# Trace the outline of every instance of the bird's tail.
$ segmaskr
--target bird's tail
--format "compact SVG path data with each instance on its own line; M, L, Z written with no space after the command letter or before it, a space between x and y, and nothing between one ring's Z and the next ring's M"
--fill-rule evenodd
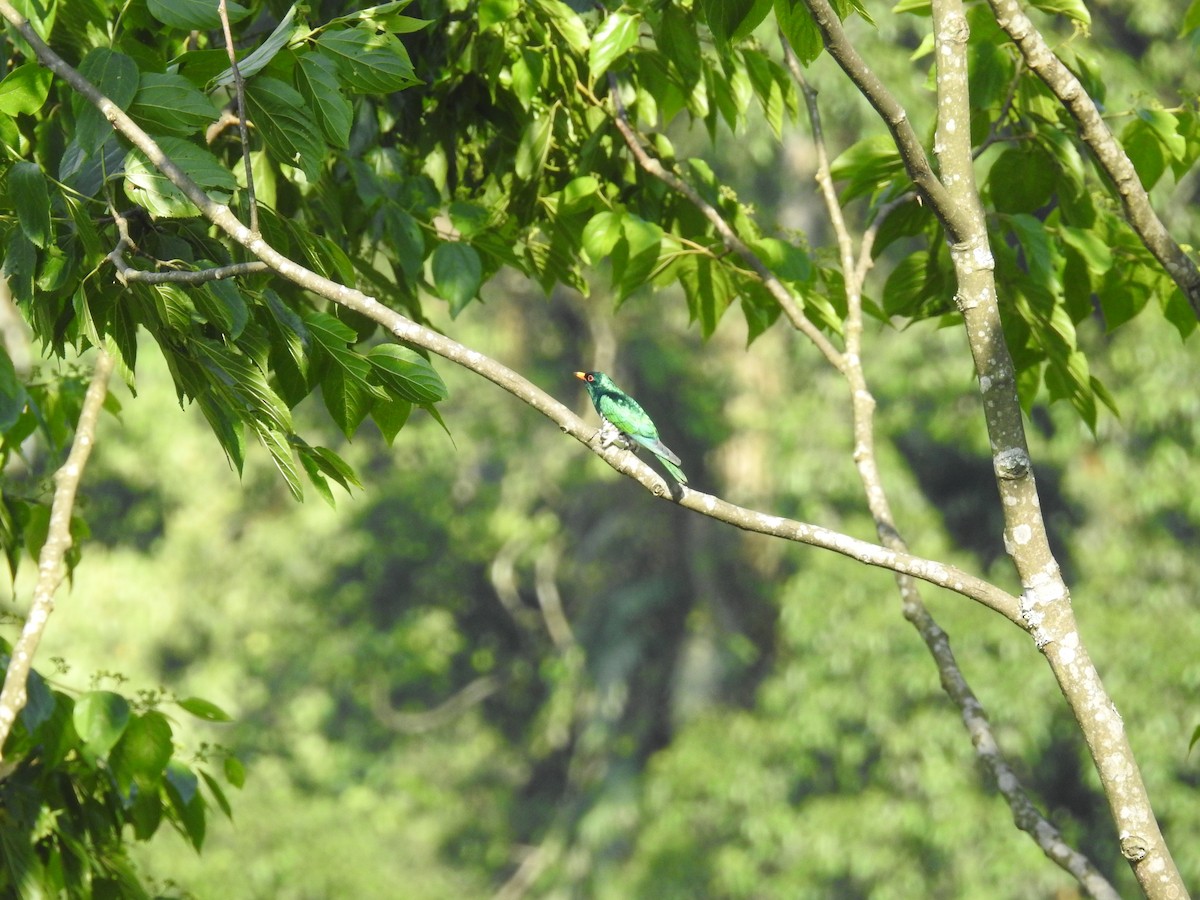
M666 458L658 455L658 458L664 467L675 479L678 483L686 485L688 480L681 468Z

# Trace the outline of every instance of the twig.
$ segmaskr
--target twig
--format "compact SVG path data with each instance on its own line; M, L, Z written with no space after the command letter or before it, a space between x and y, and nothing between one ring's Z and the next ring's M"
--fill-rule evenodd
M219 0L218 10L235 85L238 124L242 148L246 179L251 231L257 234L259 230L258 212L255 194L246 114L245 91L245 83L239 69L227 9L226 0Z
M7 0L0 0L0 13L32 47L40 61L100 109L117 130L129 140L219 228L285 278L303 288L372 319L399 340L419 346L494 383L556 423L562 431L582 442L619 472L635 480L659 498L671 496L666 481L633 453L614 447L602 448L596 427L585 423L563 404L503 364L410 319L356 289L340 285L289 259L239 221L226 206L215 202L161 150L155 141L120 109L45 44ZM828 549L866 564L909 574L984 604L1024 628L1017 599L1003 589L947 564L902 553L825 528L741 507L694 489L676 501L680 506L742 529Z
M503 679L494 675L486 675L475 679L439 705L431 709L417 712L404 712L394 708L388 698L385 685L380 679L372 683L370 693L370 707L377 720L386 727L399 732L411 734L425 733L447 725L471 708L497 692L503 685Z
M660 161L647 153L629 122L614 76L609 73L610 94L614 108L614 122L638 164L646 172L689 200L713 226L728 249L743 259L757 275L795 328L805 334L836 369L841 370L844 364L842 354L804 314L788 289L752 249L744 243L716 208L710 204L687 182L665 168Z
M1108 127L1091 97L1076 77L1055 54L1023 11L1018 0L988 0L998 24L1014 41L1028 66L1056 96L1079 125L1080 135L1092 150L1098 163L1114 184L1125 211L1125 217L1146 248L1155 256L1186 297L1195 312L1200 316L1200 270L1193 259L1179 246L1156 213L1131 161Z
M134 282L150 284L175 283L193 285L245 275L268 270L267 265L259 260L197 270L177 270L152 272L136 269L123 258L126 251L138 249L129 235L127 218L112 208L113 219L118 229L118 242L105 258L115 266L117 279L123 284Z
M65 575L64 559L72 544L70 528L76 493L94 443L98 417L107 392L107 384L113 368L113 358L102 349L97 357L91 382L86 392L68 458L54 476L55 487L46 539L39 556L38 575L31 604L21 633L14 647L0 695L0 755L18 715L28 701L27 683L35 654L54 607L54 596Z

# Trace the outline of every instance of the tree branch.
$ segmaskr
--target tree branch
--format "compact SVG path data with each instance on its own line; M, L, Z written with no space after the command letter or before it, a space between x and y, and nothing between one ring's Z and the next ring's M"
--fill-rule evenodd
M862 240L859 255L855 262L852 240L833 183L816 91L808 82L790 45L783 39L786 64L805 97L817 160L817 182L831 220L842 261L848 304L846 324L846 375L852 399L855 445L854 458L881 543L902 553L909 550L895 523L878 468L873 427L875 403L867 384L861 356L862 318L862 292L871 263L871 248L877 226L887 215L881 210ZM1085 855L1068 845L1059 832L1035 806L1000 749L986 713L958 665L948 637L923 602L918 585L910 576L895 574L904 617L914 626L935 661L943 688L959 711L978 758L990 771L1018 826L1029 834L1048 857L1074 876L1087 893L1098 900L1118 900L1119 895Z
M610 94L614 107L614 122L638 164L646 172L689 200L713 226L727 248L746 262L771 294L794 327L808 337L834 367L840 371L844 365L842 355L816 326L804 314L791 292L758 256L741 239L716 208L710 204L687 182L665 168L659 160L649 155L629 122L614 76L609 73Z
M970 112L966 45L970 33L961 0L932 0L938 112L935 144L953 212L962 226L949 247L958 283L957 297L978 376L1005 521L1005 545L1023 584L1022 613L1037 645L1045 655L1090 749L1121 841L1121 849L1148 897L1183 897L1187 893L1159 829L1123 725L1078 634L1068 590L1050 547L1027 445L1011 357L1004 338L998 307L994 266L983 208L975 181L969 128Z
M245 93L245 83L238 65L227 9L226 0L219 0L218 10L234 82L238 124L243 156L247 189L247 201L249 209L251 231L255 233L259 232L258 213L255 195L246 112Z
M933 171L931 164L904 108L857 52L843 30L841 20L827 0L803 0L821 33L826 49L877 112L891 133L907 171L919 194L944 216L943 225L951 238L959 232L960 224L947 200L946 188Z
M1200 318L1200 268L1172 237L1156 213L1131 161L1103 119L1093 100L1076 77L1054 53L1023 11L1018 0L988 0L998 24L1014 41L1028 66L1056 96L1079 125L1080 135L1093 152L1098 163L1111 180L1121 200L1127 220L1144 245L1156 258L1179 287Z
M27 683L35 654L54 607L54 596L65 575L64 559L72 543L70 528L76 493L93 446L98 417L105 398L114 360L102 349L97 356L92 379L85 395L68 458L54 476L55 484L47 535L39 556L38 576L23 629L14 647L0 695L0 761L4 746L18 715L27 703Z
M130 237L126 218L112 208L113 218L118 230L119 240L114 248L105 258L113 264L118 279L124 286L131 282L139 282L149 284L175 283L193 285L265 271L269 268L259 260L197 270L178 270L151 272L133 268L123 257L127 250L137 250L136 246ZM155 261L162 266L161 261Z

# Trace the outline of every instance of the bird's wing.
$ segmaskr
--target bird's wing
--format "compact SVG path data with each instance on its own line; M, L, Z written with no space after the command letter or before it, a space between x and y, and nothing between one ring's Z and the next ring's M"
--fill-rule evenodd
M656 436L652 438L647 436L635 434L630 434L630 436L641 445L650 450L662 459L668 461L677 465L681 464L681 459L660 440Z
M633 437L646 437L657 441L657 430L652 421L638 403L627 396L616 396L609 393L599 397L598 412L619 429Z

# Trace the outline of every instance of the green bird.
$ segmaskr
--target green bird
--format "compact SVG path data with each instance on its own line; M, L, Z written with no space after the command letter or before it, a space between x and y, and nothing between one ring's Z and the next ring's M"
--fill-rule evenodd
M575 376L583 381L594 406L604 423L601 439L602 446L610 446L618 438L609 429L615 430L620 436L633 441L652 451L670 474L681 484L687 484L687 477L679 467L681 459L661 441L656 426L641 406L631 397L616 386L609 376L601 372L574 372Z

